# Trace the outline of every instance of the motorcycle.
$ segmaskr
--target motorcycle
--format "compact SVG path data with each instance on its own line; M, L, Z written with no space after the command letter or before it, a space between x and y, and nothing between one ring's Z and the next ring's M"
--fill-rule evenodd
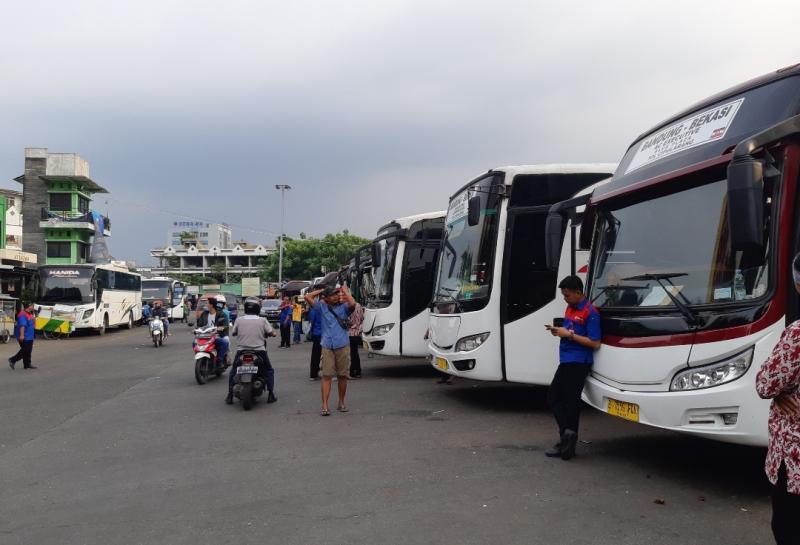
M253 351L245 350L241 350L238 355L239 363L235 368L235 372L233 390L233 395L242 401L243 410L250 410L255 402L255 399L263 394L265 389L266 383L265 377L259 374L259 368L263 368L265 364L259 354Z
M206 383L208 379L212 374L218 377L222 375L228 367L227 354L224 361L219 361L217 346L217 340L218 338L216 326L212 325L205 328L194 329L195 340L193 345L195 364L195 377L198 384L202 385Z
M155 347L163 346L165 336L164 325L163 321L159 317L151 318L149 325L151 338L153 342Z

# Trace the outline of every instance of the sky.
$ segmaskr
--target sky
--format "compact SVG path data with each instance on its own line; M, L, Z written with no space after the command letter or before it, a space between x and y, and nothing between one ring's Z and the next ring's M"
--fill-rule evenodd
M274 184L287 184L285 233L318 236L345 229L368 238L392 218L446 208L450 194L480 173L502 165L562 162L617 162L636 136L696 101L751 78L800 61L800 9L795 1L563 1L325 1L71 0L0 0L0 186L21 189L12 179L24 171L24 147L46 147L52 152L76 152L89 161L92 178L111 192L97 197L93 207L110 216L113 226L109 247L115 258L153 264L148 249L164 245L173 220L195 219L231 223L235 238L272 245L281 227L281 200Z

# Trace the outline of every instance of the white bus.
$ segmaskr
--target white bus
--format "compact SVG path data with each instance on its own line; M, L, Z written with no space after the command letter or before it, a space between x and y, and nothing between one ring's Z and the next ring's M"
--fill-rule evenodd
M72 322L75 329L93 329L102 335L110 327L121 326L129 328L141 317L142 296L140 275L129 271L124 265L111 264L47 265L39 268L39 290L36 307L40 317L64 319Z
M791 278L791 259L800 249L800 223L797 219L800 118L800 65L776 72L715 95L670 118L636 139L626 152L613 179L593 193L583 220L594 224L587 292L600 311L603 341L584 391L586 402L603 412L644 424L732 443L766 445L768 402L759 398L755 390L755 375L787 324L800 317L800 301Z
M450 374L478 380L549 384L558 363L558 345L543 326L564 315L564 302L557 295L558 274L568 274L577 268L574 260L561 260L562 273L551 272L546 261L546 226L551 206L612 175L615 164L546 164L496 168L470 182L450 198L429 326L429 350L433 367ZM555 245L559 249L567 230L559 228ZM570 237L574 237L579 221L574 221L569 229ZM568 257L570 247L568 243L564 248Z
M152 307L154 301L161 300L163 305L168 309L170 321L186 321L185 306L187 294L185 283L177 280L166 277L154 277L152 278L142 279L142 302L150 304Z
M373 281L364 312L363 335L365 346L372 353L394 356L427 357L427 345L425 338L435 273L443 230L445 212L441 211L399 218L380 228L372 245L371 268Z

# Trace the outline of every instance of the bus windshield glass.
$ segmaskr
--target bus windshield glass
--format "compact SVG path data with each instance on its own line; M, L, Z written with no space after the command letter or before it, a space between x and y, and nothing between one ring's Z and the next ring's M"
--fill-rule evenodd
M47 304L62 303L73 304L92 303L94 299L94 293L92 284L93 270L88 268L68 267L59 267L57 268L40 268L40 274L39 293L38 302Z
M373 295L371 299L371 303L381 306L390 304L392 300L394 275L394 269L398 243L398 237L390 236L374 243L376 246L376 253L380 258L379 265L372 268L373 286ZM396 230L395 226L390 229L383 230L378 233L378 238L388 233L392 230Z
M730 250L726 182L721 180L634 204L622 208L598 210L598 223L594 246L590 297L598 307L668 307L730 303L754 299L766 295L769 278L767 260L764 255L750 256ZM765 218L769 218L771 201L769 191L765 191Z
M487 303L491 287L493 263L497 234L498 210L500 201L495 176L488 176L473 184L451 199L445 222L445 231L434 294L434 301L440 311L444 311L442 307L453 304L465 310L477 310ZM477 225L468 225L468 204L470 197L480 197L480 216Z
M159 299L165 302L170 301L170 287L172 282L168 280L142 280L142 299L150 301Z

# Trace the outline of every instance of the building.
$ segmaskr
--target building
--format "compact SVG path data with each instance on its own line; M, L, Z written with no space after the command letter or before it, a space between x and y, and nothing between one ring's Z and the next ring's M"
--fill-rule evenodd
M23 185L23 203L22 208L24 236L22 242L22 250L35 254L39 264L73 264L86 263L89 259L91 242L99 229L104 236L110 236L110 219L91 209L92 198L95 193L107 193L106 189L89 178L89 163L75 153L49 153L47 148L25 148L25 174L14 179Z
M2 238L5 242L5 248L11 250L21 250L23 229L22 222L22 192L9 189L0 188L0 197L5 197L5 225L4 223L5 234Z
M260 264L260 260L273 253L275 249L248 243L244 241L233 242L231 248L224 248L213 246L208 248L192 244L174 247L170 245L164 248L156 248L151 250L151 255L159 260L159 266L152 269L153 274L168 276L178 274L194 275L192 274L207 275L214 273L223 272L226 278L228 274L257 274Z
M168 231L166 245L175 248L186 247L193 245L199 248L209 248L213 247L222 248L231 248L231 228L225 224L219 224L200 221L174 221L172 226Z

